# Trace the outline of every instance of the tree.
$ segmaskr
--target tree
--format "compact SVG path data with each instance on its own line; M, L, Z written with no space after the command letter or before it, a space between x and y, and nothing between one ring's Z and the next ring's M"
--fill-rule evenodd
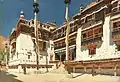
M9 52L4 53L6 52L2 51L0 51L0 60L5 61L6 61L6 55L7 57L7 61L9 61Z
M5 53L2 51L0 51L0 60L5 60Z

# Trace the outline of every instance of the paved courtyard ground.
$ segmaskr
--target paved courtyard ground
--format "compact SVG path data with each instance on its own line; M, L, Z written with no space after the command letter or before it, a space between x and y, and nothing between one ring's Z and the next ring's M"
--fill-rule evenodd
M93 76L90 74L86 74L74 73L70 75L69 76L66 70L65 70L63 65L61 66L57 69L49 72L50 73L38 74L27 74L25 75L21 73L9 72L4 71L0 71L0 82L120 82L120 76L116 76L102 75L97 75Z
M6 76L4 72L2 72L3 74L2 73L2 78L0 78L1 81L0 82L120 82L120 77L111 76L99 75L94 76L94 77L90 74L73 74L73 78L72 78L67 74L59 74L53 73L39 74L31 74L27 75L15 73L6 73Z

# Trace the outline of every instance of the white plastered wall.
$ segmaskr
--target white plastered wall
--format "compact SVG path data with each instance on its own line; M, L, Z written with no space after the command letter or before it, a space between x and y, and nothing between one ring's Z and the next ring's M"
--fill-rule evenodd
M115 44L110 45L110 43L112 39L111 32L112 34L111 30L110 17L111 16L107 16L106 18L105 16L105 19L103 27L103 35L102 40L103 40L102 44L96 44L98 45L102 45L100 47L96 49L96 54L92 57L89 55L88 50L88 49L81 51L81 28L78 29L77 37L76 41L77 45L76 43L77 46L76 49L77 47L76 52L76 61L85 60L93 60L102 59L115 58L120 57L120 53L118 52L114 52L116 51L115 48L116 48Z

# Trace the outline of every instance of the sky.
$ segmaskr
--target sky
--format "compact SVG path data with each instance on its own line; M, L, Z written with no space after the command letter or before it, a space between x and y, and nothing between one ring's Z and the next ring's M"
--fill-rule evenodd
M20 11L23 10L25 15L25 19L29 20L34 18L33 9L33 0L0 0L0 35L2 35L6 37L9 37L11 30L16 27L16 24L18 20L20 15ZM41 22L53 22L55 19L57 26L58 24L58 27L63 24L63 23L65 20L65 7L64 0L38 0L39 2L39 9L40 11L38 15L38 20ZM69 17L70 17L74 16L78 11L79 13L80 6L81 4L85 5L89 4L89 3L94 0L71 0L71 4L69 6Z

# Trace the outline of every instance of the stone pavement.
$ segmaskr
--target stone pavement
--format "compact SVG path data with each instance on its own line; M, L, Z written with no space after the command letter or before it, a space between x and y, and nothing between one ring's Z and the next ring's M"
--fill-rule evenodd
M115 76L99 75L92 76L91 74L85 74L77 73L73 73L70 75L69 76L66 70L65 71L63 64L62 66L55 70L48 72L50 73L38 74L27 74L25 75L21 73L9 72L9 73L4 71L0 71L0 82L120 82L120 77Z
M2 78L3 76L5 80L6 76L9 80L10 79L12 78L14 80L12 81L13 80L7 81L1 81L4 82L120 82L120 77L114 76L101 75L97 75L93 76L90 74L86 74L74 73L70 75L69 76L67 72L64 68L64 65L61 65L59 68L49 72L50 73L38 74L25 74L27 75L15 73L11 72L9 72L8 76L7 74L7 73L1 75L3 75ZM12 75L13 76L14 74L14 77L13 77L9 78L7 77Z
M17 76L16 79L21 80L23 82L120 82L120 77L111 76L101 75L97 75L93 77L91 74L73 74L73 78L71 78L67 75L69 74L59 74L53 73L39 74L34 74L26 75L22 74L12 73L12 74Z

